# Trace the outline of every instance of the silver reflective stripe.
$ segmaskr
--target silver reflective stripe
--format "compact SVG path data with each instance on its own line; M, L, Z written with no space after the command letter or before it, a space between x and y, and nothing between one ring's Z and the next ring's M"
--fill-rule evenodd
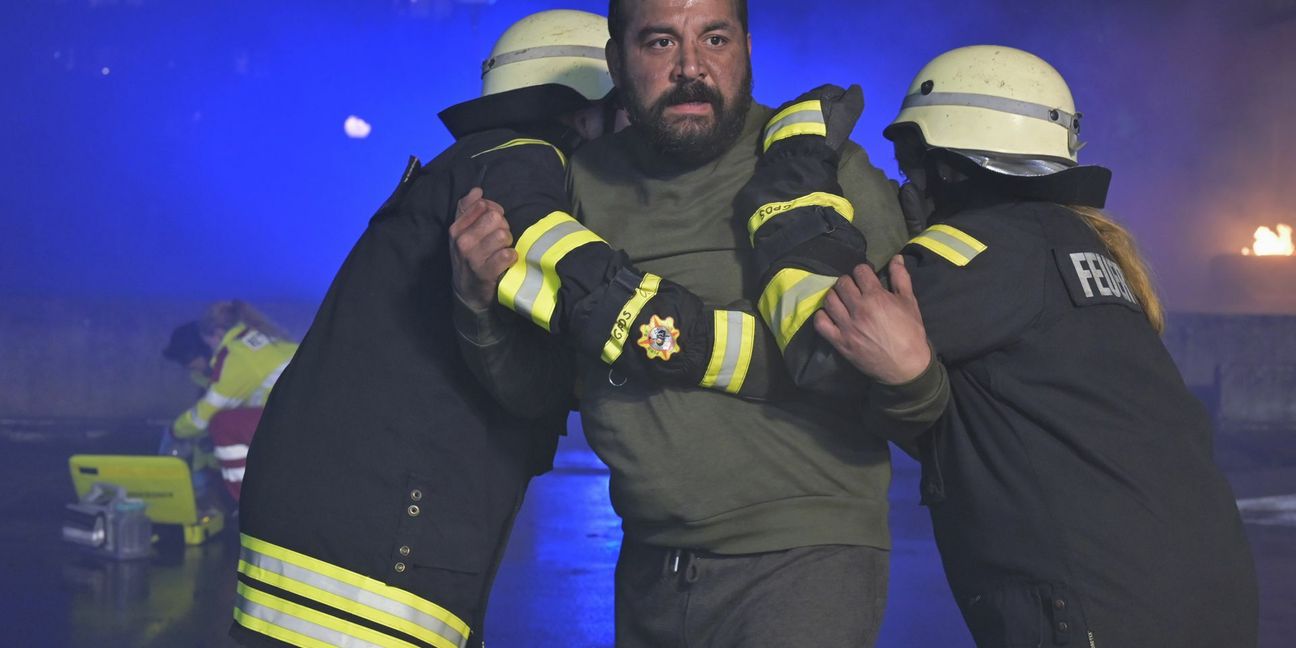
M812 123L825 124L821 110L804 110L791 114L768 126L765 132L765 138L766 146L768 146L770 138L774 136L780 130L791 125L805 123Z
M947 246L963 256L969 261L976 257L983 251L976 248L953 236L935 229L928 229L920 235L937 241Z
M245 562L265 570L343 598L411 622L445 638L460 646L466 644L467 638L441 620L405 604L318 573L265 555L243 546L240 556Z
M275 610L251 601L239 594L235 605L245 614L252 617L333 646L344 646L348 648L385 648L348 634L313 623L289 614Z
M217 409L229 409L237 407L244 403L243 399L225 396L214 391L214 389L209 389L204 396L203 400Z
M742 354L744 335L745 314L739 311L728 311L726 315L728 323L728 328L725 351L721 369L716 381L716 386L721 389L728 389L733 381Z
M595 59L599 61L606 61L604 48L590 46L568 45L551 45L517 50L501 54L493 57L482 63L482 77L493 69L514 63L537 59L567 57Z
M272 388L285 370L289 362L286 361L270 372L262 382L260 386L264 389L268 390Z
M1076 116L1060 109L1044 105L1002 97L971 93L946 93L934 92L928 95L914 94L905 97L902 108L933 106L963 106L981 108L1028 117L1058 124L1069 130L1074 130ZM1056 111L1057 119L1052 118Z
M533 314L535 303L543 287L544 274L541 262L545 254L560 241L570 234L584 231L586 227L575 221L565 221L555 226L536 240L527 252L526 263L526 275L514 301L514 310L529 316Z
M782 339L780 341L781 347L785 349L787 345L805 322L788 322L797 316L798 306L804 301L813 297L817 294L831 288L836 283L837 278L821 275L809 274L796 283L779 297L773 313L775 321L769 324Z
M249 446L245 444L230 444L232 445L218 446L214 446L214 454L218 460L227 461L233 461L246 459L249 451Z

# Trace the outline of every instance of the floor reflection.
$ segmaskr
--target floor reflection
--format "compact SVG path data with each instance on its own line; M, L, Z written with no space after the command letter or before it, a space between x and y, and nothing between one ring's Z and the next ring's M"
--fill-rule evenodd
M0 628L4 628L4 645L123 648L232 647L226 635L234 592L238 536L230 530L206 546L186 548L175 543L159 547L148 560L118 563L91 557L59 539L59 510L73 498L66 471L67 455L85 448L54 444L17 444L0 438L0 595ZM612 576L621 534L618 520L607 504L608 474L577 436L564 441L554 472L534 481L496 583L486 634L491 648L596 647L612 646ZM972 645L946 588L925 511L916 505L917 467L905 457L896 457L891 522L894 545L888 610L879 648L967 647ZM1296 467L1267 468L1230 473L1239 494L1261 574L1263 647L1285 646L1296 631L1296 532L1288 522L1294 508L1292 492L1296 490ZM133 452L129 443L117 449L102 446L101 451Z

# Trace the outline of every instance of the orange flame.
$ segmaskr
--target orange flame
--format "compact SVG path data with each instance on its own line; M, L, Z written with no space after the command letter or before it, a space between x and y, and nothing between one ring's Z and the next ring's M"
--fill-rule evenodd
M1293 244L1293 227L1285 224L1277 224L1277 233L1266 226L1259 227L1255 232L1253 246L1249 248L1243 248L1242 254L1248 256L1252 255L1259 256L1293 256L1296 250Z

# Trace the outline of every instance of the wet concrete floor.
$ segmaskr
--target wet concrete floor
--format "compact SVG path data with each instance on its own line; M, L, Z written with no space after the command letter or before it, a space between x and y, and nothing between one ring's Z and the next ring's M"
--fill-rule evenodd
M66 462L70 453L148 453L156 442L146 434L88 430L58 433L9 431L0 436L0 640L1 646L170 648L234 646L224 635L229 623L237 555L237 535L230 530L203 547L156 550L151 559L132 563L109 562L86 556L59 539L60 511L73 498ZM486 633L491 648L612 646L612 574L620 538L619 522L607 503L607 471L576 437L565 441L554 472L534 481L497 581ZM894 544L888 609L879 644L881 648L968 647L972 644L946 588L925 510L916 505L917 466L898 455L891 497ZM1296 633L1296 463L1231 468L1229 476L1241 501L1260 576L1262 648L1288 648Z

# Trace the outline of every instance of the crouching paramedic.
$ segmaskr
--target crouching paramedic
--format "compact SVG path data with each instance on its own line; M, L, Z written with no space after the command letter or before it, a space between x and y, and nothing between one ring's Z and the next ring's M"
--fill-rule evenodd
M171 432L176 439L199 441L209 437L213 447L211 455L207 454L204 443L196 443L192 462L195 470L201 470L210 465L212 455L218 464L227 489L235 501L239 501L248 449L258 424L265 402L298 346L267 318L245 302L234 300L213 304L199 321L178 330L163 355L188 367L195 376L201 376L208 386L199 401L175 420ZM205 372L197 371L204 353L211 358Z
M607 28L603 17L578 11L547 11L522 19L500 38L494 67L486 67L483 96L441 116L458 141L426 166L412 160L394 193L375 215L339 271L297 355L280 380L249 454L242 506L242 550L232 635L245 645L352 645L461 647L481 644L488 595L514 518L530 478L549 469L570 402L520 398L498 405L476 381L461 355L452 313L451 252L447 237L458 199L480 183L498 158L534 149L565 158L580 140L576 131L600 134L603 100L612 88L602 50ZM549 350L554 339L537 327L517 327L502 343L522 355ZM570 383L569 367L559 361L527 374L527 379L551 384ZM553 145L520 145L538 139Z

